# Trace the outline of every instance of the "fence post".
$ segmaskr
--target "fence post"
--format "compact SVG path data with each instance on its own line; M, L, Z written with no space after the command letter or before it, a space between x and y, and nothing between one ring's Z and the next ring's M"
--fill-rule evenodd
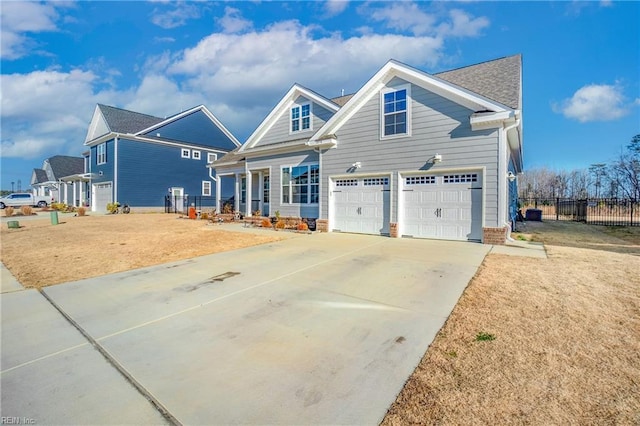
M556 206L555 204L556 212L556 221L560 220L559 219L559 197L556 197Z

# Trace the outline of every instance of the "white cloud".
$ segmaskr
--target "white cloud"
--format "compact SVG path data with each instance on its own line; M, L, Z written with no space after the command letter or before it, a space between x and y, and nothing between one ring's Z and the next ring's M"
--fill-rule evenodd
M335 16L343 12L347 8L349 4L348 0L327 0L324 6L328 16Z
M174 9L168 11L156 9L152 12L151 21L154 24L165 29L170 29L182 26L184 26L188 20L195 19L200 17L200 10L197 5L183 2L179 2L175 3L166 3L170 5L175 5Z
M424 5L408 2L396 2L391 4L383 3L384 7L378 7L365 4L360 9L361 14L370 16L373 20L382 23L391 29L401 31L408 31L417 36L430 35L436 37L475 37L479 35L481 30L489 26L490 22L485 16L476 18L461 9L453 9L444 14L444 10L439 4L433 13L429 13L424 10Z
M32 52L37 43L34 39L27 36L26 33L31 33L50 32L57 31L56 21L59 17L56 7L63 6L62 4L15 1L3 1L0 10L0 19L2 23L0 54L1 58L11 60L20 58Z
M38 71L27 74L11 74L2 76L2 129L3 135L1 144L3 156L12 157L40 158L43 153L53 151L59 153L67 153L73 149L77 156L83 148L77 144L83 139L97 99L107 100L113 99L108 92L95 93L96 76L92 73L78 70L74 70L66 73L57 71Z
M452 22L444 22L439 28L439 34L444 36L449 35L457 37L477 37L483 29L489 26L489 20L485 17L474 18L464 11L457 9L453 9L449 13Z
M576 91L572 97L563 101L559 104L553 104L552 107L555 112L562 113L565 117L577 120L581 122L602 121L608 121L615 120L624 116L630 112L631 104L626 103L622 87L615 85L602 85L593 84L584 86Z
M252 22L243 18L242 18L240 10L227 6L225 9L225 13L223 17L216 19L223 29L223 33L239 33L245 30L252 28Z

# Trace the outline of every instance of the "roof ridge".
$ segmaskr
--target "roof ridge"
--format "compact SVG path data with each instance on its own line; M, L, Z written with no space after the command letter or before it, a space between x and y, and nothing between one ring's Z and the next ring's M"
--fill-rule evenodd
M480 62L467 65L447 70L436 72L438 73L434 73L431 75L437 76L437 75L460 70L467 68L474 67L480 65L503 60L511 58L520 57L523 55L520 53L513 55L505 56Z
M164 118L148 114L130 110L122 108L104 104L98 103L97 105L100 107L104 107L129 113L130 113L147 116L147 117L151 117L156 119L160 119L164 120Z

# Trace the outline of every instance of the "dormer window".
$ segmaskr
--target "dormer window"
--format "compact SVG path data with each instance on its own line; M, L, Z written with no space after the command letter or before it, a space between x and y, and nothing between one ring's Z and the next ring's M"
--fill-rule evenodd
M381 92L381 138L389 137L410 135L410 88L408 85L395 88L391 88Z
M296 105L291 108L291 132L295 132L307 130L311 129L311 103L304 103L306 104Z

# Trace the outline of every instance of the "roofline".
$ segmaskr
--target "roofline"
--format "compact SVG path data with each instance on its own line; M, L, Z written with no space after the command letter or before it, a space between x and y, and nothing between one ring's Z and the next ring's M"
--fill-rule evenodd
M205 113L210 120L213 121L216 126L220 128L223 132L237 147L241 145L239 141L235 137L208 109L205 105L200 105L187 110L166 119L161 122L142 130L135 133L135 135L141 135L159 128L193 113L199 110Z
M321 95L296 83L287 91L287 92L265 118L240 148L241 153L248 148L252 148L270 129L275 123L275 118L281 114L295 100L294 96L298 92L298 96L302 95L336 113L340 110L340 106Z
M229 151L223 149L189 143L183 142L175 142L164 140L155 139L151 137L141 136L133 134L125 133L111 132L84 144L91 147L108 141L117 138L151 143L170 146L192 148L190 149L197 148L206 151L211 151L225 154Z
M315 141L327 134L334 134L361 106L381 89L394 77L399 77L411 83L427 88L435 93L450 99L454 98L459 103L473 110L490 110L496 112L510 111L514 109L454 84L404 64L392 59L388 62L371 78L365 84L341 109L322 126L310 140Z

